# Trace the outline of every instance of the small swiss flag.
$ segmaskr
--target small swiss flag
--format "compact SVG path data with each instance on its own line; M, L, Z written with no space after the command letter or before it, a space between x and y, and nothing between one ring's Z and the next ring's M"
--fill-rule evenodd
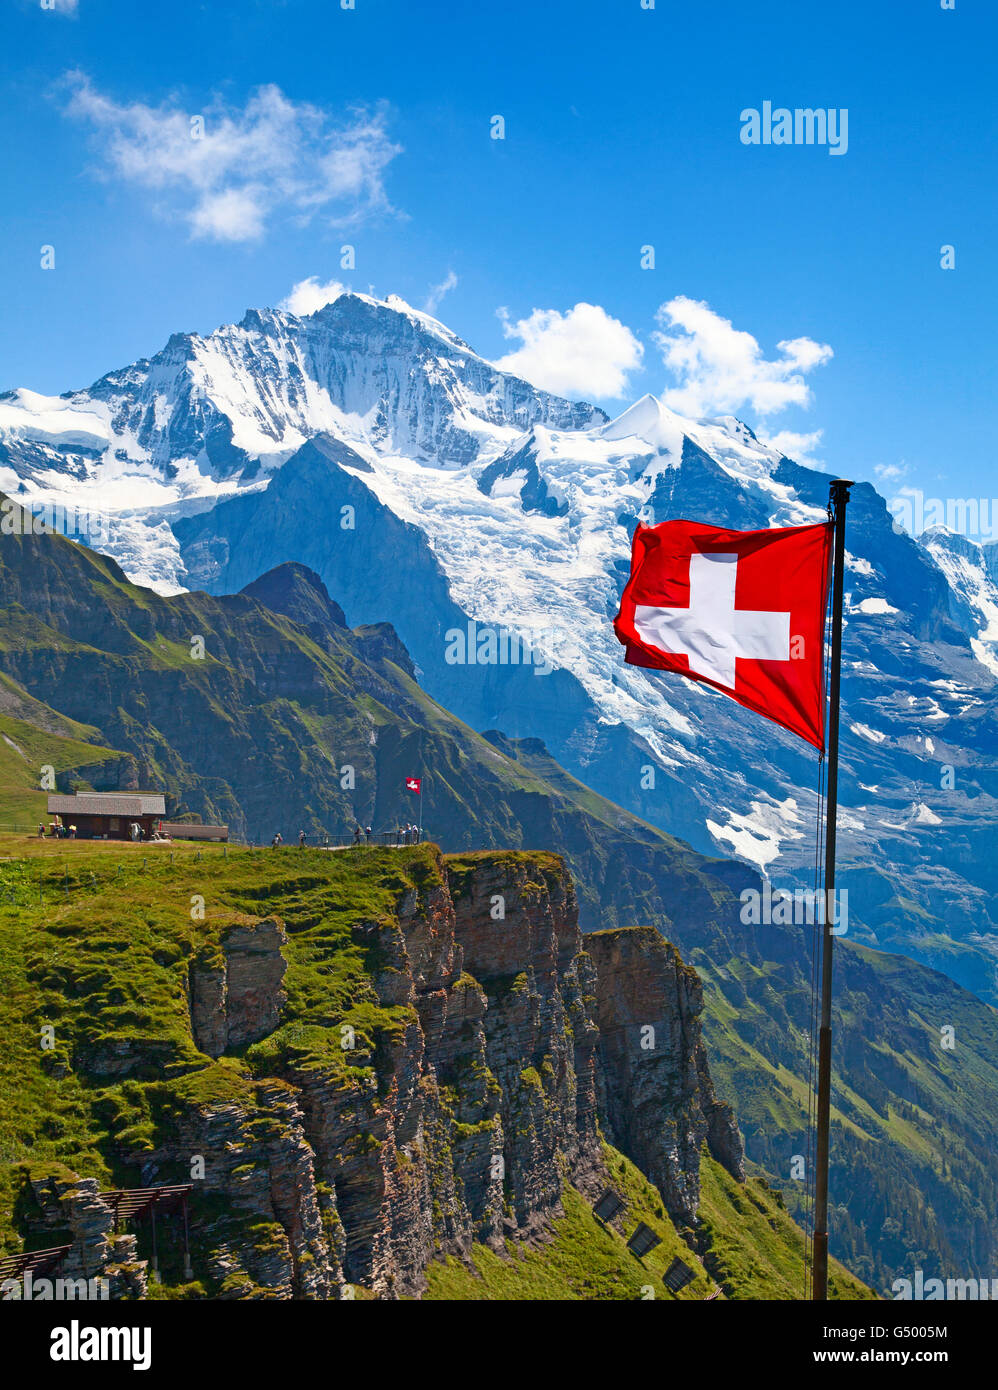
M824 750L824 632L833 530L832 523L754 531L735 531L677 519L652 527L639 526L633 538L631 573L613 626L631 664L672 671L712 686Z
M407 777L404 784L406 790L418 794L421 792L421 778L415 777Z

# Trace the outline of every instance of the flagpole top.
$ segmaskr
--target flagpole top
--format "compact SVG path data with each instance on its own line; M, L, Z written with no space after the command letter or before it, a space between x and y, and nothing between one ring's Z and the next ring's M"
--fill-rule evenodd
M854 484L853 480L849 480L842 478L836 478L831 481L829 487L829 513L830 517L834 508L835 512L845 508L850 496L849 490Z

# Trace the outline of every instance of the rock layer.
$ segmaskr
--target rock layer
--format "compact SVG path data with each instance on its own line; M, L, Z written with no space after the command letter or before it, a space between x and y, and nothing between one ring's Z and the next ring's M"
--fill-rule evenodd
M596 968L599 1051L605 1082L605 1113L608 1135L658 1185L674 1222L687 1228L695 1224L700 1197L699 1172L701 1147L706 1141L711 1152L737 1179L744 1179L744 1161L741 1140L731 1108L716 1100L700 1031L703 997L699 976L652 927L607 930L588 935L585 943Z
M219 952L194 961L190 974L191 1018L195 1044L208 1055L216 1058L229 1048L237 1048L266 1036L276 1028L284 998L282 982L287 967L281 949L286 939L283 924L276 919L233 923L223 932Z

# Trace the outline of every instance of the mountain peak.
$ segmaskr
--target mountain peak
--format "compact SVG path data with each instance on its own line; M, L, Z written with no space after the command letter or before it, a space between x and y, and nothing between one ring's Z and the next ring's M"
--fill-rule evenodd
M307 566L298 562L285 562L268 571L239 592L256 600L272 611L283 615L309 630L319 628L325 631L348 626L342 608L329 596L326 586L318 574Z
M620 415L600 429L599 433L602 438L615 441L636 438L643 441L654 449L670 454L678 460L682 453L682 443L688 422L665 405L661 399L649 393L632 404Z
M934 547L943 547L978 563L983 559L983 547L981 543L952 530L943 525L935 525L922 531L918 538L922 545L931 550Z

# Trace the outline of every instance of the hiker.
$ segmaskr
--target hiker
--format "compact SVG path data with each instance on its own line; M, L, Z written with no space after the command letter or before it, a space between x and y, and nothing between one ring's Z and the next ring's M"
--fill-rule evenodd
M398 848L403 842L403 829L401 824L397 826L395 843Z
M306 846L307 836L305 829L300 829L298 838L299 848L303 848Z
M362 832L361 826L357 822L354 827L353 842L355 846L360 844Z
M365 828L365 832L367 843L371 843L372 839L372 827L368 824Z
M75 840L77 833L77 827L71 824L69 827L69 838Z
M276 832L271 842L271 847L276 848L282 844L282 837L280 832Z
M45 838L45 827L44 823L38 823L38 838Z

